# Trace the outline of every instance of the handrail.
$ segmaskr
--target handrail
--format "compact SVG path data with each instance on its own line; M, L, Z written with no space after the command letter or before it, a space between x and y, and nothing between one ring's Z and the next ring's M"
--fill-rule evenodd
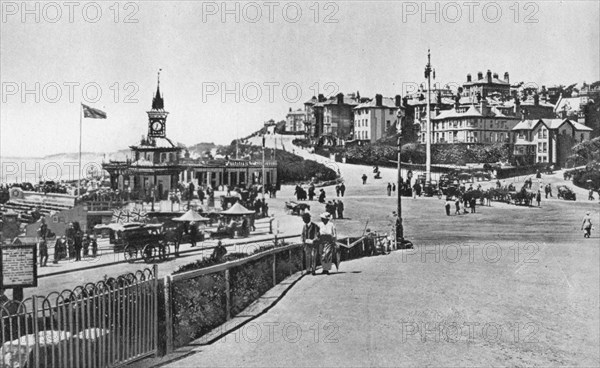
M171 279L173 282L177 281L181 281L209 274L223 271L235 267L237 267L246 263L271 255L296 248L301 246L303 244L297 243L271 249L240 259L216 265L196 270L189 271L179 274L171 275ZM293 235L288 237L295 237L298 235Z

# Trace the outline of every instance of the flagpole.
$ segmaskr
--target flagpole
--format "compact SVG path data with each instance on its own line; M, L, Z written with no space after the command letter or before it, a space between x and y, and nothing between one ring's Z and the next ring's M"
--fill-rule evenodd
M81 196L81 180L82 160L82 124L83 106L81 102L80 104L80 115L79 144L79 168L78 172L79 176L78 187L78 195Z

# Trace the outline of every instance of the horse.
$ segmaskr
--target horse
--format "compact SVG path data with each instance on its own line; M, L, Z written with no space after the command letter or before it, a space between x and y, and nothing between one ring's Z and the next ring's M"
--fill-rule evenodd
M515 205L519 205L523 204L527 206L531 206L531 205L534 200L536 196L536 192L526 189L526 188L525 184L521 189L521 190L517 192L511 193L511 198L514 202Z

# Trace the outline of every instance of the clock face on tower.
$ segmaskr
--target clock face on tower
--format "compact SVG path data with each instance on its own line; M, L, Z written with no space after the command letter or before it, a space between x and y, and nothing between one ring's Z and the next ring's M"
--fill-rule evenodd
M150 126L150 130L149 134L152 136L163 136L165 132L164 126L164 122L159 120L156 120L151 122Z

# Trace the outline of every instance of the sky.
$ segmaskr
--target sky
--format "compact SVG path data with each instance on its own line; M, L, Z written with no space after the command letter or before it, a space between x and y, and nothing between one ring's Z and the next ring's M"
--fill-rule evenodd
M387 96L402 95L424 80L423 73L429 47L438 82L462 84L468 72L476 76L478 71L509 72L511 82L524 81L546 86L596 81L600 79L600 1L477 2L343 1L303 2L226 2L179 1L105 2L27 2L2 0L0 30L0 78L2 83L0 113L0 156L39 156L79 150L80 102L107 112L107 120L83 119L83 152L111 152L138 143L141 136L147 133L147 115L157 83L157 72L161 69L160 84L169 116L167 122L167 137L187 145L203 142L227 143L258 130L267 119L283 120L288 110L303 107L303 102L319 92L326 95L359 91L361 96L373 97L377 92Z

